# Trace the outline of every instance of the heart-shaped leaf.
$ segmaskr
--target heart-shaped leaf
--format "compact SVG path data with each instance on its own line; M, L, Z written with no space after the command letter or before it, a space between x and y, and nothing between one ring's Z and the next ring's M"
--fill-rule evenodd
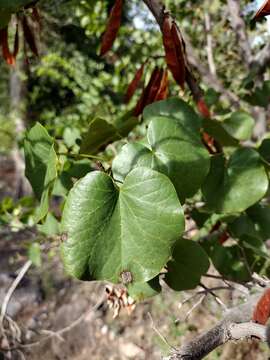
M115 127L104 119L97 117L90 123L88 131L83 137L80 152L84 154L93 154L97 153L102 146L106 145L110 142L115 140L120 139L120 135L117 134Z
M227 132L234 138L238 140L247 140L251 137L254 126L255 123L253 118L247 113L243 111L236 111L228 118L223 121L222 125Z
M242 148L236 150L232 155L227 163L223 155L219 155L213 156L210 171L202 187L203 194L208 208L218 213L234 213L243 211L257 202L264 196L268 188L268 177L259 155L255 150L248 148Z
M144 166L152 168L167 175L171 180L175 187L180 200L183 201L188 197L192 196L200 187L209 170L209 157L208 153L200 141L199 133L193 132L186 128L178 121L173 118L161 117L157 117L150 122L147 134L149 148L139 143L128 144L124 146L118 156L114 159L112 168L115 179L119 181L123 181L126 175L134 168L138 166Z
M49 193L52 188L57 175L57 156L54 149L54 143L53 138L50 137L46 129L41 124L37 123L27 134L24 143L25 161L26 163L25 174L31 184L32 187L36 196L40 201L40 207L37 212L36 217L36 221L40 220L48 213L49 199Z
M68 239L63 243L62 252L65 266L68 273L80 279L88 279L107 280L113 282L121 281L126 284L133 282L147 282L158 274L171 256L172 248L184 229L184 219L182 209L173 185L166 176L147 168L140 167L133 170L126 178L123 184L119 189L110 177L102 172L91 172L75 184L68 197L65 206L63 216L63 231Z
M173 118L177 120L186 130L189 130L194 133L198 133L202 125L201 123L201 119L193 109L193 108L184 101L178 98L171 98L169 99L155 102L144 108L143 115L144 120L148 122L158 117L167 117L171 119Z
M234 147L238 145L238 141L228 133L228 131L222 126L222 122L214 119L210 119L204 118L203 121L203 127L206 132L211 136L220 144L223 146L229 146Z
M263 140L258 150L263 159L270 165L270 138L267 138Z
M173 289L177 291L192 289L196 287L200 283L200 279L202 275L206 273L210 265L207 254L205 252L199 244L191 240L181 239L177 243L174 249L173 254L173 259L169 261L167 265L168 271L165 276L165 282Z
M247 208L247 213L250 219L254 222L254 227L255 225L256 229L260 235L263 240L266 240L270 238L270 206L265 204L255 204L254 206L248 209Z
M80 153L87 154L95 154L105 146L114 141L121 139L121 137L127 136L130 131L137 125L137 118L133 116L129 113L128 113L121 117L113 124L104 119L100 117L96 118L90 122L88 131L83 137L81 146Z

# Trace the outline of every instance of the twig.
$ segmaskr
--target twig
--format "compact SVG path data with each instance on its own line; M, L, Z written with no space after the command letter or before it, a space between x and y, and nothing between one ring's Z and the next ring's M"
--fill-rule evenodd
M204 284L200 283L200 286L204 288L208 293L212 295L217 303L225 310L227 310L227 307L218 296L214 293L212 289L207 288Z
M200 298L191 308L187 313L185 317L185 320L183 321L187 321L187 320L193 311L202 303L205 298L206 298L207 294L203 294Z
M7 292L5 296L1 307L0 322L0 327L3 327L3 320L4 320L8 305L13 293L31 266L33 261L29 260L23 265L17 276L11 285Z
M177 351L177 349L170 344L167 340L156 327L153 320L152 316L151 316L150 312L148 312L148 316L151 322L151 327L157 334L161 339L169 348L175 350L173 351Z
M211 21L210 16L208 12L205 12L204 15L205 24L206 36L206 46L207 56L209 68L210 73L214 76L216 76L216 66L214 61L213 50L213 44L211 30Z

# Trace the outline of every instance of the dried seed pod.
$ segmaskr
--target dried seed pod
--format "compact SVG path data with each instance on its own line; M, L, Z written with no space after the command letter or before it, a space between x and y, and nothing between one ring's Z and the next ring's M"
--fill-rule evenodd
M261 6L257 12L256 13L254 17L254 20L257 20L268 15L270 15L270 1L268 0L266 0Z
M110 14L108 23L105 32L102 37L102 39L100 53L101 56L105 55L111 48L112 47L117 35L119 29L121 24L122 9L123 5L123 0L116 0Z
M256 305L256 306L253 313L253 321L254 321L260 324L265 325L267 321L270 316L270 289L266 289Z
M10 52L8 41L8 27L4 27L6 28L0 29L0 42L2 47L2 51L3 57L8 65L14 66L15 64L15 59L14 55Z
M133 96L135 92L138 87L143 75L146 62L145 63L144 62L138 70L137 70L133 79L129 85L125 96L125 102L128 103L131 99Z
M36 43L35 37L33 31L30 26L25 15L22 18L22 24L24 36L26 42L35 56L39 57L38 49Z

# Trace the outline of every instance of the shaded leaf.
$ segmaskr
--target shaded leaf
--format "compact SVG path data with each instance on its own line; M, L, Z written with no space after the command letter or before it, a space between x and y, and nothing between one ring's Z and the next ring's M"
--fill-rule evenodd
M247 113L243 111L237 111L233 113L232 114L232 115L221 123L224 129L234 138L238 140L247 140L251 137L252 133L255 123L253 118Z
M27 134L24 142L25 162L26 163L25 174L31 184L32 187L36 196L40 201L40 207L37 211L37 222L47 214L49 205L49 194L52 189L55 180L57 176L57 162L58 160L54 148L54 141L49 135L47 131L41 124L37 123Z
M101 56L105 55L111 48L113 45L115 39L116 39L118 31L120 27L121 23L122 10L123 4L123 0L115 0L115 3L111 11L108 22L105 32L102 37L102 39L100 53Z
M80 153L85 154L94 154L98 152L102 146L106 145L110 142L114 141L121 138L119 134L117 134L116 128L110 123L103 119L98 117L91 121L89 127L88 132L83 136L81 145L80 149Z
M80 149L80 153L85 154L96 154L100 150L110 143L120 139L128 135L131 130L138 124L138 119L129 112L123 116L117 119L113 125L105 119L98 117L90 122L88 131L82 137L82 141Z
M226 279L237 281L249 281L251 277L240 249L237 245L229 246L224 246L220 244L218 238L215 243L209 244L204 244L204 249L208 245L208 249L206 250L213 264L220 274Z
M165 282L173 289L177 291L187 290L195 288L200 282L200 278L207 272L210 265L207 254L205 252L199 244L191 240L181 239L177 243L174 249L172 259L168 262L167 267L168 271L165 276Z
M258 233L263 240L265 240L270 239L270 206L266 204L256 204L248 209L247 210L247 214L254 224Z
M214 119L203 118L203 127L207 134L214 138L217 142L223 146L236 146L238 145L238 141L229 134L223 127L221 122Z
M270 138L267 138L263 140L258 150L263 159L270 165Z
M243 211L257 202L264 196L268 188L268 178L263 165L262 164L259 155L255 150L248 148L240 148L235 151L230 158L227 164L223 155L216 155L212 157L210 172L206 178L202 188L203 194L208 208L218 213L233 213Z

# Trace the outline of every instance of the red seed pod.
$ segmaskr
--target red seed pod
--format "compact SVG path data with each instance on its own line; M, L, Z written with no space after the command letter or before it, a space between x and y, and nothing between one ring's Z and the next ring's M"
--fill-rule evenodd
M254 20L257 20L268 15L270 15L270 0L266 0L259 9L256 13L254 17Z
M8 27L4 27L6 28L0 29L0 42L2 47L2 51L3 57L8 65L14 66L15 64L15 58L11 52L10 51L8 41Z
M117 34L121 24L122 9L123 5L123 0L116 0L110 14L108 23L105 32L102 37L102 39L100 53L101 56L105 55L111 48L117 36Z
M13 55L15 59L16 59L19 49L19 27L18 22L16 26L16 31L14 41Z
M267 321L270 316L270 290L269 288L265 290L265 291L257 303L253 313L253 321L263 325L265 325Z
M186 66L185 49L184 42L181 34L180 31L175 22L173 22L171 32L175 47L177 57L178 65L179 78L180 80L179 84L184 91L184 89L186 72Z
M203 98L200 98L197 103L197 107L199 112L200 112L202 116L206 118L210 118L211 116L211 115L210 111Z
M125 102L127 103L130 101L139 85L143 75L146 62L145 64L144 62L138 70L137 70L133 79L129 85L125 96Z
M35 56L36 54L37 58L39 55L36 43L35 37L33 31L30 26L25 15L22 18L22 24L24 35L25 40L28 45Z
M158 90L159 86L157 87L158 80L159 81L161 81L161 70L157 67L155 67L152 73L149 81L147 85L143 91L139 100L134 110L134 116L139 116L143 111L144 107L154 101L154 99ZM154 94L154 89L156 89L155 92Z
M168 73L167 68L163 73L163 75L160 83L160 87L158 91L154 101L157 101L166 99L168 96L168 85L169 87L168 78Z

